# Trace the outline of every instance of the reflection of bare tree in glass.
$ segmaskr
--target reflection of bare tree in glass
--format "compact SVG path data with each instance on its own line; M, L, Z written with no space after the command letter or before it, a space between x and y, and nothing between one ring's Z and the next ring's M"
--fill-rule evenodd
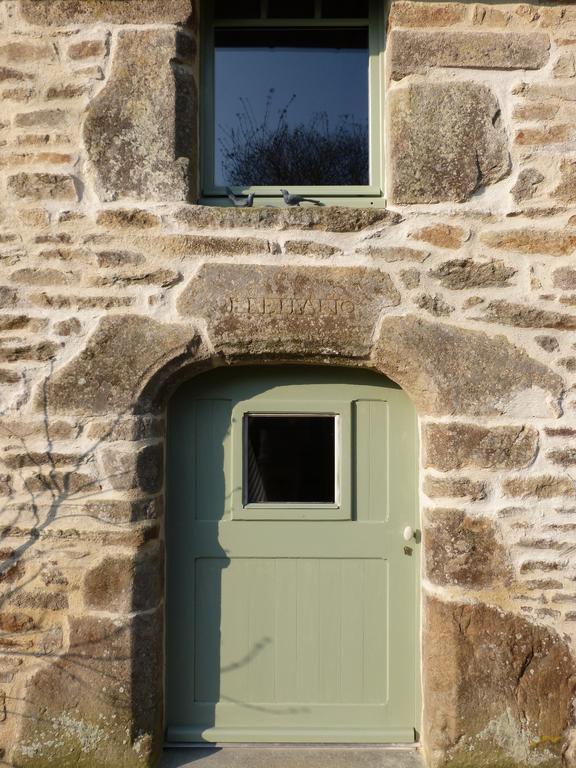
M331 125L327 113L319 112L306 123L289 125L288 112L296 97L292 96L284 108L279 111L276 121L272 116L273 88L268 95L264 116L259 121L248 99L240 98L241 110L237 115L237 125L232 127L221 126L220 150L222 155L222 171L227 184L239 186L270 185L274 184L310 186L321 185L364 185L369 183L368 125L355 121L352 115L342 115L335 125Z

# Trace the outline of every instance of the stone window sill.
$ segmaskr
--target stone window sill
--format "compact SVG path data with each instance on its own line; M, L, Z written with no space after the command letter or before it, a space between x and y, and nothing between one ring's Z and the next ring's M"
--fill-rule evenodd
M291 208L266 206L247 208L236 208L231 206L199 204L182 207L175 216L178 222L191 228L211 228L215 229L236 228L246 228L287 230L291 229L328 231L335 232L355 232L377 224L396 224L402 219L400 215L385 208L353 207L341 205L328 205L321 207L309 205Z

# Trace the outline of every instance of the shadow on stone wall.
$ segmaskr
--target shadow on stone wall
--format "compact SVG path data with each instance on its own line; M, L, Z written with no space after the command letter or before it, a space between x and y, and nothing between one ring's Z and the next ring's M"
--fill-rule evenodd
M15 768L52 765L85 767L154 765L162 742L163 663L163 548L160 524L162 505L163 457L161 419L133 419L133 407L126 408L109 421L71 425L52 410L48 391L53 374L49 372L38 399L42 415L34 433L25 423L0 424L6 446L3 459L22 489L16 501L11 486L0 513L2 524L0 532L0 671L3 683L15 682L13 689L0 690L0 720L19 730L12 755L0 744L0 761L7 757ZM154 439L142 447L116 452L114 442L125 440ZM59 448L59 442L94 435L78 452Z

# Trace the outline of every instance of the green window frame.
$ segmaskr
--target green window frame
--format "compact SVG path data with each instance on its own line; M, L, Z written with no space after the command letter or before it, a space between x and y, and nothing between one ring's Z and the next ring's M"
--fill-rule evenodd
M201 36L200 79L201 86L200 155L200 203L211 205L229 205L226 189L216 184L214 178L215 155L214 44L215 31L219 28L233 29L258 28L335 28L368 27L369 47L369 184L364 186L290 186L290 192L313 197L326 205L338 205L360 207L384 207L384 160L385 156L384 133L384 81L385 20L387 3L383 0L369 0L369 19L328 19L320 17L321 0L315 0L316 18L298 19L215 19L213 12L214 0L208 0L202 4L201 21ZM234 193L241 195L256 194L255 205L283 206L283 201L278 186L233 187Z

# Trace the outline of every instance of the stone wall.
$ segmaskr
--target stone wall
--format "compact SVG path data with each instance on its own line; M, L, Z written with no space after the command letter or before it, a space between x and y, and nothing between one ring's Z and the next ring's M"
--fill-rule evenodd
M386 58L387 209L219 209L195 206L197 160L196 15L188 0L4 0L0 3L0 555L0 761L23 768L155 765L162 734L163 474L164 408L178 380L216 365L302 361L366 367L384 372L406 389L421 415L422 455L424 740L430 766L575 766L574 718L576 615L576 264L576 6L569 3L504 4L392 2Z

